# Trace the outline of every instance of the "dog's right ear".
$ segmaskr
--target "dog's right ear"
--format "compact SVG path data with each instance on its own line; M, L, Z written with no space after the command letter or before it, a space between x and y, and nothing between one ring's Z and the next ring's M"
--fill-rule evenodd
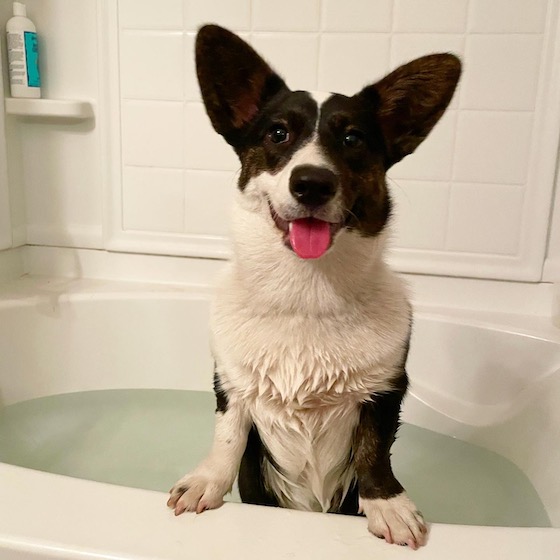
M214 129L225 138L227 142L235 146L240 133L255 117L269 100L280 91L288 89L285 83L257 53L253 48L236 35L218 25L206 25L199 30L196 41L196 62L198 79L203 100Z

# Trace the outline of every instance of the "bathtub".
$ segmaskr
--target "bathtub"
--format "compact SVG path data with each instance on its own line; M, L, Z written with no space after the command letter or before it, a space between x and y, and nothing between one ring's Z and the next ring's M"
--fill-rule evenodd
M417 308L409 369L412 389L404 405L404 421L481 446L509 460L527 476L542 501L552 528L478 526L433 522L428 546L416 552L385 544L367 533L364 519L228 503L221 508L201 515L174 516L165 506L166 493L86 480L0 463L0 560L25 558L66 559L304 558L308 559L385 558L548 560L560 558L560 332L541 318L432 308ZM212 363L208 350L207 329L209 292L208 288L101 281L28 278L0 286L0 396L3 407L46 396L109 389L178 389L210 391Z

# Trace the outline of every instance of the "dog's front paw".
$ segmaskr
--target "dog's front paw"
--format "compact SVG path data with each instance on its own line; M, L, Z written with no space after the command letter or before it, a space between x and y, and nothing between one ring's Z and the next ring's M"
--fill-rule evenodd
M224 502L223 497L231 488L231 484L227 481L212 478L212 477L194 472L185 476L178 481L170 491L170 497L167 503L168 507L174 509L175 515L179 515L186 511L200 513L206 510L219 508Z
M360 509L367 517L369 531L379 538L384 538L386 542L402 545L406 545L415 550L426 543L428 530L425 522L421 514L405 492L394 497L386 499L374 499L360 498Z

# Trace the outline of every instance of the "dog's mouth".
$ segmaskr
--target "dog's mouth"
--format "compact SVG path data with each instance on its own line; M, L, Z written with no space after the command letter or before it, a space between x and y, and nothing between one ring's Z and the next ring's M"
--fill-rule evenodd
M269 201L269 207L272 218L277 228L282 232L284 244L296 253L300 258L307 259L316 259L325 254L332 244L335 236L342 227L342 223L334 223L316 218L312 216L303 217L291 220L284 219L278 214Z

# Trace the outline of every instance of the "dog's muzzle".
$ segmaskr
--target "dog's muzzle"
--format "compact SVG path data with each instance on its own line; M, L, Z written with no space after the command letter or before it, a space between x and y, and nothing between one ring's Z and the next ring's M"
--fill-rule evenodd
M329 203L336 196L338 185L338 178L332 171L326 168L312 165L299 165L292 170L289 183L290 192L297 204L294 217L281 217L269 201L270 212L276 226L283 234L284 243L302 259L315 259L321 257L331 246L335 236L342 226L341 222L333 222L326 218Z

